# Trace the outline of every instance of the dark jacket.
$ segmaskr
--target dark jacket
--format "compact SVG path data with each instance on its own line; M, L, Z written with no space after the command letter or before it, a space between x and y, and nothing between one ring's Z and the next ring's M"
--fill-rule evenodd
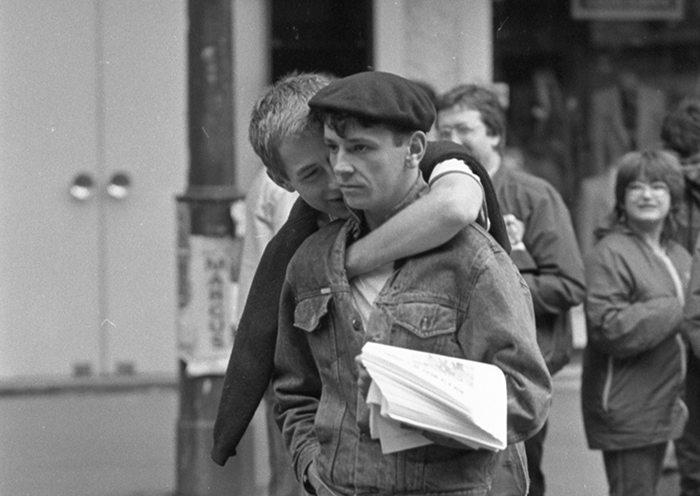
M551 374L555 373L568 363L573 346L571 329L567 322L568 310L584 301L585 293L585 279L582 259L580 255L569 212L559 193L549 183L537 177L502 165L492 178L502 215L511 214L524 223L524 232L522 240L525 250L515 249L511 250L511 257L527 282L532 295L537 327L537 339Z
M691 274L684 312L685 318L685 332L693 353L689 358L693 363L690 370L695 371L700 370L697 365L700 361L700 247L698 233L700 233L700 153L682 161L683 170L685 181L685 200L681 211L679 227L675 240L682 245L690 252L693 259ZM700 381L700 377L696 373L688 375L687 382Z
M674 407L678 407L685 371L685 356L679 333L682 317L683 303L669 270L661 258L645 243L630 231L617 231L604 236L586 256L585 264L588 289L586 300L588 343L584 355L581 394L584 423L590 449L614 450L635 448L668 441L672 436ZM687 286L690 268L690 256L682 246L671 241L666 251L680 278L680 284L683 289Z
M211 454L217 464L224 465L229 457L235 455L237 447L263 397L272 377L275 345L277 337L279 301L287 266L297 249L305 239L318 230L318 212L307 205L300 199L294 207L287 222L266 247L255 275L239 324L236 337L226 373L214 429L214 444ZM483 168L463 147L447 141L429 142L421 167L424 177L428 177L437 164L451 158L462 159L480 178L484 189L490 224L490 233L508 252L510 247L500 209L489 176Z
M681 214L679 229L675 239L691 253L693 252L700 228L700 155L699 155L682 160L682 168L685 180L685 199Z

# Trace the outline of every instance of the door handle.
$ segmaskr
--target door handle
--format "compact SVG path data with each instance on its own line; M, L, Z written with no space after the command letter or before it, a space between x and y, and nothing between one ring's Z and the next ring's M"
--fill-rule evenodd
M73 181L69 188L69 194L75 199L79 201L86 201L94 194L94 181L91 175L86 173L80 173L75 176Z
M130 194L131 188L131 180L129 175L124 172L117 172L112 177L109 183L106 187L106 191L109 196L117 200L123 200Z

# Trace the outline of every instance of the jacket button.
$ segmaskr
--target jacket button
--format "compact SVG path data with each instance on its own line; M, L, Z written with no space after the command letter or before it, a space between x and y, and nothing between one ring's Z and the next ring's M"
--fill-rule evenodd
M357 331L361 330L362 328L362 324L360 320L361 319L354 318L351 323L353 328Z
M427 317L423 317L421 321L421 327L423 330L427 330L429 327L429 318Z

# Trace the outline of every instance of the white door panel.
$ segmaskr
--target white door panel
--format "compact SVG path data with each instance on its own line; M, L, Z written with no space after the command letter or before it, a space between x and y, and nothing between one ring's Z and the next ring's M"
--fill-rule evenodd
M94 177L97 158L95 100L96 74L94 68L95 39L93 2L69 0L50 1L4 0L0 6L0 376L57 373L70 373L73 362L93 361L98 353L98 337L94 331L97 324L98 281L95 277L98 253L96 232L98 213L95 197L80 203L68 195L69 186L75 175L83 171Z
M174 371L177 363L175 352L176 280L176 195L184 191L186 175L187 148L186 119L186 60L187 38L184 4L170 0L105 2L103 9L105 75L106 169L108 177L124 171L130 178L132 185L128 195L120 201L109 198L106 214L107 234L106 272L108 283L109 348L112 362L133 362L137 371Z
M119 362L134 363L136 371L175 371L176 230L175 195L183 191L186 174L186 22L182 1L2 0L0 7L0 376L70 374L75 363L90 363L94 372L112 373ZM129 195L119 201L106 193L108 181L117 172L126 172L132 181ZM82 172L94 180L92 196L80 202L68 193L74 177Z

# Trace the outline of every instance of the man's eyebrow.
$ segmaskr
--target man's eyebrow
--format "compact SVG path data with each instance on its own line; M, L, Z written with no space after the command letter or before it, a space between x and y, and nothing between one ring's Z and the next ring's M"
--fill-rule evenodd
M350 143L356 143L360 142L365 143L376 143L379 139L373 136L361 135L357 136L346 138L346 141Z

